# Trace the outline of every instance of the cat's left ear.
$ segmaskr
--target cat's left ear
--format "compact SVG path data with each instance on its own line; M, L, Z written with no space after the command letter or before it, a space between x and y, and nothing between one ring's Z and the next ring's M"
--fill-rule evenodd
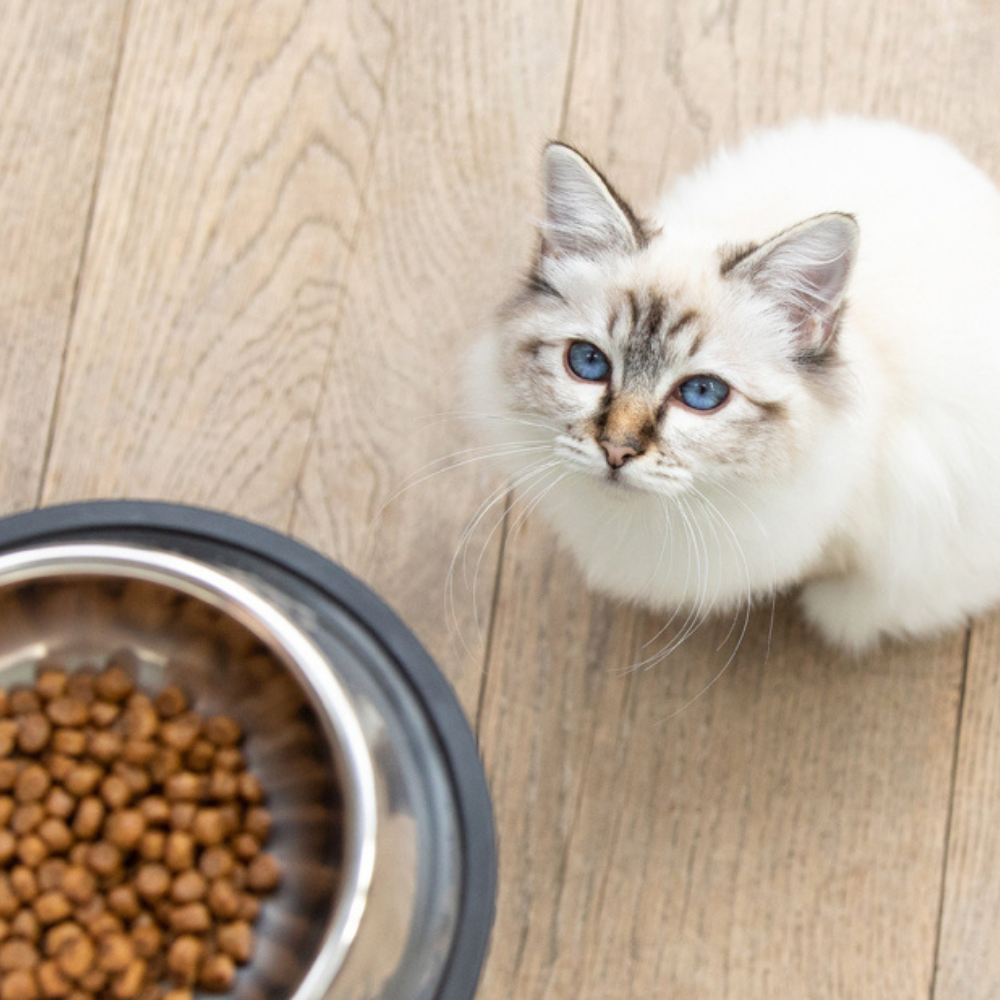
M565 144L553 142L546 148L543 160L544 219L542 229L542 257L601 256L610 252L631 253L645 244L645 237L636 216L600 173L580 154Z
M859 228L853 216L841 213L829 213L806 221L779 235L723 270L729 274L747 280L786 311L796 330L797 349L805 355L821 355L832 344L848 281L857 255Z

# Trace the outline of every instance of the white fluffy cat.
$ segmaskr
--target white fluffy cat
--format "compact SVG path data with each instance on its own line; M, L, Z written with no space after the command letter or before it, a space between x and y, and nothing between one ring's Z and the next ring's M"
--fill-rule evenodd
M592 587L654 608L725 609L799 584L805 615L833 642L859 649L883 635L921 635L956 625L1000 600L1000 195L988 179L943 140L897 124L843 118L797 124L757 136L680 181L649 217L640 221L593 167L567 145L551 144L544 156L544 212L540 250L528 283L508 304L472 356L472 396L517 479L579 561Z

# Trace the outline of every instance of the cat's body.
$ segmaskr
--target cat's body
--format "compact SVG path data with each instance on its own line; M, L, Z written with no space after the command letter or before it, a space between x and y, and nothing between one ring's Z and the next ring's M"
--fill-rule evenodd
M592 587L651 607L721 608L801 584L804 611L830 640L858 648L883 635L920 635L951 626L1000 600L1000 195L988 180L942 140L897 125L834 118L765 133L679 182L647 223L640 224L588 164L565 147L550 147L546 157L546 213L542 248L529 288L512 301L474 355L474 399L503 440L538 446L507 461L528 487L548 488L539 506L578 559Z

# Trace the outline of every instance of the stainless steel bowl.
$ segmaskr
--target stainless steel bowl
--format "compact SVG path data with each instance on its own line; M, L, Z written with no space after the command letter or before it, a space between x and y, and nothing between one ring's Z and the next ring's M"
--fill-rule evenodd
M203 712L231 714L243 724L249 763L269 792L274 824L271 846L284 871L281 888L263 907L255 959L240 972L233 996L242 1000L469 1000L474 993L492 922L495 888L493 827L485 781L470 731L448 685L401 622L365 587L316 553L266 529L216 513L164 504L107 502L53 508L0 520L0 685L29 682L38 659L54 657L77 669L122 649L132 650L142 686L153 690L178 682Z

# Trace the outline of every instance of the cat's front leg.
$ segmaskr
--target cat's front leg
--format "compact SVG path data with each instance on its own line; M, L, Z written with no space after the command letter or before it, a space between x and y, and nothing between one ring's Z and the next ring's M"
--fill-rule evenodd
M833 644L858 652L876 643L881 634L900 630L892 610L881 595L875 582L859 573L840 576L827 576L808 583L801 589L799 602L808 621L818 629L826 640Z

